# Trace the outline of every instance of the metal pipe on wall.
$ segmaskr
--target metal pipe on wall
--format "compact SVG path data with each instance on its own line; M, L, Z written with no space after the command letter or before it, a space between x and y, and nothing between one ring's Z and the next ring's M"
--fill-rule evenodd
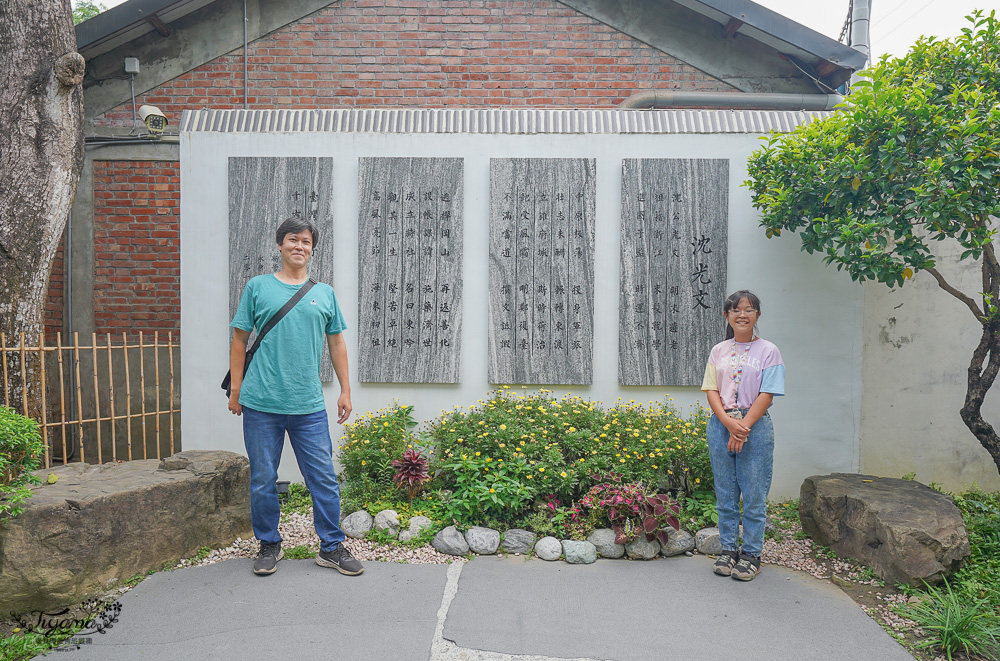
M870 0L855 0L852 4L850 39L850 46L856 50L865 54L868 59L868 65L871 61L870 42ZM852 85L858 80L857 70L852 75L850 81Z
M247 0L243 0L243 54L244 76L244 100L243 105L244 109L248 109L248 26L247 28L248 19Z
M836 94L735 93L644 90L630 96L617 107L621 109L672 108L711 108L769 110L833 110L845 100L843 96Z

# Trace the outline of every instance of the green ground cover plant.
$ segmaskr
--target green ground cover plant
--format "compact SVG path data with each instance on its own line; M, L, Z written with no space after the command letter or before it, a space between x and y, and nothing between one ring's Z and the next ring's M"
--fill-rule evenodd
M60 632L56 634L44 635L36 633L22 633L18 631L8 636L0 637L0 659L7 661L27 661L58 647L65 641L75 635L75 631Z
M31 496L31 485L37 484L41 481L33 472L40 468L45 447L40 435L38 423L31 419L17 413L8 407L0 405L0 522L20 514L23 510L21 503Z
M988 493L975 489L953 496L965 522L969 537L971 553L964 566L941 586L908 591L923 597L920 601L901 610L901 614L917 622L927 635L918 647L943 652L949 660L959 653L977 658L1000 660L1000 493Z

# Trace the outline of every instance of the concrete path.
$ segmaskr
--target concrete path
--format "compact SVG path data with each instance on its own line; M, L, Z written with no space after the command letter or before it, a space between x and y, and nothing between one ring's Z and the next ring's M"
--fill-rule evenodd
M120 619L104 634L91 634L92 643L59 655L67 661L167 660L210 659L220 661L271 658L318 660L546 661L552 659L599 661L691 660L726 656L747 661L863 660L910 661L914 659L837 587L798 572L767 565L753 582L743 583L713 575L709 557L682 557L649 561L601 560L588 566L513 557L480 557L466 564L416 565L368 562L363 576L345 577L310 560L282 560L274 576L254 577L250 560L232 560L212 565L155 574L120 598Z

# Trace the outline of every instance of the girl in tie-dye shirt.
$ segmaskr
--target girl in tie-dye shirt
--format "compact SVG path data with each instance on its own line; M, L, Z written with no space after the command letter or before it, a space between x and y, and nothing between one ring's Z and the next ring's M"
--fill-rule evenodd
M745 581L752 580L759 571L766 515L766 499L770 488L773 464L773 428L768 411L774 396L784 395L784 365L778 348L774 344L755 336L756 324L761 315L760 299L750 291L740 290L728 296L723 307L727 328L727 339L712 348L701 389L706 392L713 413L708 422L707 437L714 476L722 553L714 565L714 573ZM743 503L743 547L738 546L741 496Z

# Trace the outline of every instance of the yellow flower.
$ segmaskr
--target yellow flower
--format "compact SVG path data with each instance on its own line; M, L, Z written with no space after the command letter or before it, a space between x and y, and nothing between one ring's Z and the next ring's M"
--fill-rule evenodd
M492 488L489 489L490 493L494 493L496 491Z
M480 456L481 453L478 451L476 451L475 454L475 456Z
M563 477L566 477L567 475L568 474L564 471L559 474Z
M569 430L569 432L574 432L576 431L575 427L570 427Z
M545 468L544 467L540 467L539 470L539 472L544 472L545 470Z
M362 460L361 464L364 465L366 465L366 461L364 460Z
M505 424L501 424L499 428L502 430L506 430L506 428L507 428Z

